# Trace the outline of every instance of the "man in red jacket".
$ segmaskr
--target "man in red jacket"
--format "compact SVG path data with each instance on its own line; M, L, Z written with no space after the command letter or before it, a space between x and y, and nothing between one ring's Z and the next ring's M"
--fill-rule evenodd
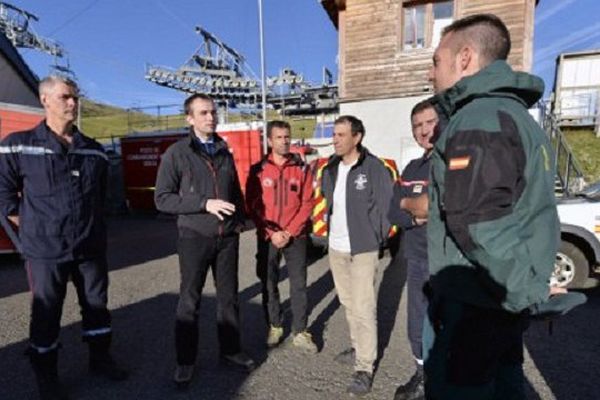
M314 353L318 351L307 329L307 318L306 260L307 244L307 226L313 204L312 175L309 168L297 154L290 153L290 125L283 121L271 121L267 127L268 143L272 151L260 162L251 167L246 189L246 200L248 211L257 228L257 274L262 284L262 300L269 328L266 346L273 347L279 344L283 336L282 317L278 287L279 277L279 266L282 253L285 257L289 276L291 305L293 317L292 326L293 338L292 343L297 347Z

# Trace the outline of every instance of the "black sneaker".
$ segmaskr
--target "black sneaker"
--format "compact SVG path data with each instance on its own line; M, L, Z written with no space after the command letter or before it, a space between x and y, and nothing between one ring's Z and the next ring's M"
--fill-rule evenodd
M394 400L425 400L424 380L423 371L422 367L416 369L416 371L407 383L398 387L396 391L394 396Z
M177 365L175 370L173 379L178 388L184 389L188 387L192 380L194 372L194 365Z
M343 351L334 357L334 361L335 361L340 364L345 365L351 365L351 366L355 364L355 349L353 348L348 348Z
M373 375L365 371L356 371L352 377L352 381L347 388L347 392L352 395L358 396L362 396L370 392L372 383Z

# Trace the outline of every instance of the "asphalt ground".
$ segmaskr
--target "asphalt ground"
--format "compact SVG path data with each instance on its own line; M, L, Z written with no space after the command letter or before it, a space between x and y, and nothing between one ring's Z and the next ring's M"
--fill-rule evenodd
M315 355L305 354L286 344L268 352L264 345L266 330L260 299L260 286L255 275L255 240L253 231L242 234L239 269L243 348L259 362L259 368L248 374L219 363L215 317L215 291L210 274L206 284L200 312L200 345L198 365L193 382L186 392L176 389L171 380L174 367L173 327L179 280L175 247L176 231L173 218L148 215L113 218L109 221L110 306L113 318L115 357L132 370L130 380L118 384L87 374L87 348L80 340L80 313L74 291L70 284L63 312L59 374L73 399L266 399L289 400L343 399L353 370L335 363L332 357L349 346L347 324L335 293L326 257L316 251L308 268L309 304L310 309L309 326L321 351ZM600 289L586 291L588 303L554 323L551 336L546 323L534 321L526 335L526 363L528 399L600 400ZM25 272L18 258L2 256L0 260L0 400L37 399L32 373L23 353L27 346L29 306L30 302ZM366 399L392 399L396 386L410 377L414 369L406 334L406 295L404 290L405 274L402 264L385 257L381 261L378 276L379 361L372 390ZM286 318L286 335L289 335L290 316L287 276L284 265L280 285Z

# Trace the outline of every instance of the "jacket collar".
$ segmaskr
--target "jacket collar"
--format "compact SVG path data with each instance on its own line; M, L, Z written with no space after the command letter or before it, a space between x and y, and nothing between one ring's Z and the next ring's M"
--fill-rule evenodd
M294 166L300 166L304 164L302 158L296 153L289 152L286 156L286 160L283 165L279 166L273 161L273 157L272 152L265 156L260 164L263 166L268 163L279 167Z
M370 154L370 153L367 148L362 145L359 145L359 156L356 163L352 167L353 169L361 165L366 157ZM337 167L343 158L335 154L329 157L327 168L331 167L332 168Z
M56 137L56 134L47 126L45 118L41 123L36 126L34 130L35 140L45 142L48 147L55 151L63 151L63 146ZM75 149L80 148L84 148L88 147L88 141L74 124L73 129L74 130L73 135L72 142L70 147Z
M201 154L206 155L204 149L200 146L193 130L190 126L188 137L188 143L191 148L195 150L200 152ZM215 132L213 136L215 151L214 155L216 155L222 151L223 149L228 150L227 143Z
M476 98L489 97L499 97L510 98L521 103L528 108L540 99L544 91L544 83L539 77L523 72L515 72L504 60L497 60L473 75L463 78L452 87L434 97L433 101L438 111L449 118L465 105Z

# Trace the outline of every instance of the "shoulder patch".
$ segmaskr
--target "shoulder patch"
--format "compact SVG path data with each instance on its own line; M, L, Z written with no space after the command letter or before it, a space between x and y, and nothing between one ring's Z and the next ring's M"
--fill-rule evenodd
M459 157L455 157L450 159L449 162L449 170L458 170L465 169L469 166L471 158L471 156L463 156Z

